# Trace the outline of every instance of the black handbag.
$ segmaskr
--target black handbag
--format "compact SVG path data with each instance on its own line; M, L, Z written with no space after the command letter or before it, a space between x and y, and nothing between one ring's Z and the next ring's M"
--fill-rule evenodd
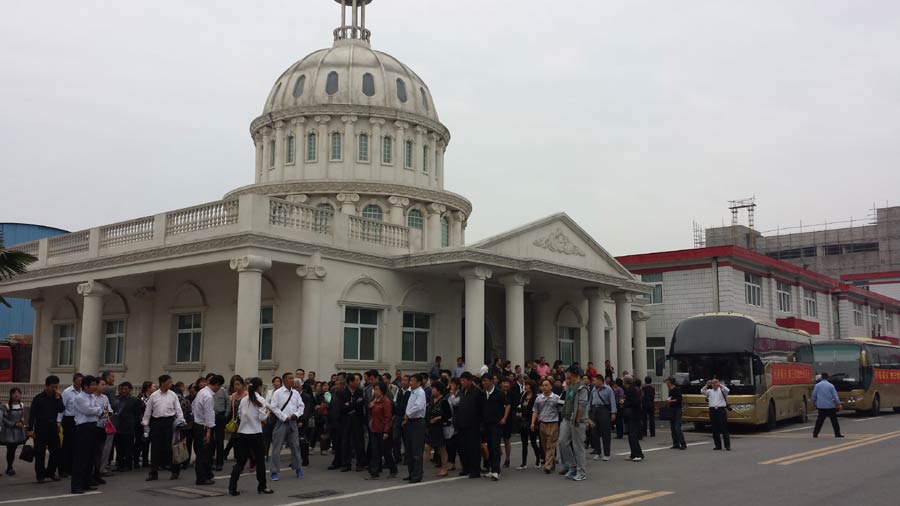
M34 461L35 455L35 451L32 445L25 444L22 448L19 458L21 460L30 463Z

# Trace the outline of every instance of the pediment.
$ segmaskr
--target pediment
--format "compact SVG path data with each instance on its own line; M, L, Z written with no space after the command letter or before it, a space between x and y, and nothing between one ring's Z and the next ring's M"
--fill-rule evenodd
M625 268L596 241L565 213L559 213L481 241L470 246L480 249L514 257L540 260L583 268L632 280L634 276Z

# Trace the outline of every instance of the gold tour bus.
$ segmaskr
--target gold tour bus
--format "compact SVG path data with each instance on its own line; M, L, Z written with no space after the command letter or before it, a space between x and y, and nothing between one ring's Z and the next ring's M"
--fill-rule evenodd
M829 374L829 380L835 385L844 409L850 409L876 416L880 413L882 408L892 408L896 412L900 412L900 347L883 340L868 338L851 338L842 340L825 341L813 344L814 367L816 375L825 372Z
M795 418L803 423L807 420L808 404L814 382L810 337L806 332L778 327L737 313L709 313L688 318L679 323L674 332L668 356L669 368L683 392L683 422L694 422L696 429L703 429L709 422L708 404L700 391L707 382L715 378L728 387L728 423L762 426L767 430L773 429L778 421ZM808 353L797 354L804 347Z

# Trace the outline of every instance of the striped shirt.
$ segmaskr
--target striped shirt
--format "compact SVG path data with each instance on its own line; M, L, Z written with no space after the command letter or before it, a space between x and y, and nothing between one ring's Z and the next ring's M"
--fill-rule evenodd
M556 393L552 393L548 396L542 394L537 397L534 405L533 412L538 414L538 421L542 423L548 423L557 422L559 418L560 397Z

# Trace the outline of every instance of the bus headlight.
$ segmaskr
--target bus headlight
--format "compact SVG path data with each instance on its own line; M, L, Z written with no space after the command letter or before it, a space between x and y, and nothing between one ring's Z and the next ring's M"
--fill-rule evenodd
M740 413L743 413L754 409L756 405L752 404L737 404L732 406L733 411Z
M847 402L850 403L854 403L861 400L862 398L862 396L850 396Z

